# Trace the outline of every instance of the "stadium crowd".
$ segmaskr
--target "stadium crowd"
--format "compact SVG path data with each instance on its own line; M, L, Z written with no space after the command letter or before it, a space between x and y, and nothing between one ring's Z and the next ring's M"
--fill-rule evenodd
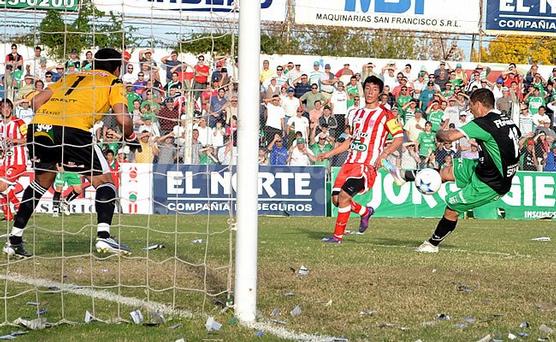
M435 141L435 132L442 127L458 128L472 119L469 109L469 94L476 88L490 88L495 96L497 109L518 124L523 136L519 143L522 151L521 169L529 171L556 171L556 133L554 129L554 113L556 109L556 66L546 75L540 73L534 62L526 72L509 63L504 72L492 71L490 67L477 64L474 70L463 70L461 63L440 61L435 70L414 70L411 64L399 66L392 62L378 70L372 61L363 65L361 70L356 70L347 63L338 70L332 70L330 65L315 60L311 70L303 70L300 63L293 62L271 66L269 60L264 60L260 74L260 139L259 164L303 166L316 165L341 166L346 155L335 156L332 160L318 161L315 156L331 149L349 136L349 130L345 129L346 116L365 105L361 81L371 74L383 79L385 86L380 99L382 105L396 114L405 131L404 146L389 160L402 169L437 168L449 165L454 157L478 158L477 143L464 138L454 143L442 144ZM138 51L138 60L133 60L128 52L124 53L125 62L121 74L135 131L140 137L143 152L133 154L121 145L122 136L114 117L108 115L94 126L92 133L111 161L145 163L231 164L235 162L238 107L237 60L226 56L215 56L209 64L204 55L199 55L194 65L179 60L176 50L156 61L152 48ZM77 51L71 51L65 64L54 64L37 45L33 57L26 60L19 54L17 45L13 44L0 71L0 98L9 98L16 104L15 115L29 123L34 114L29 105L30 96L70 73L91 69L93 52L87 51L82 61Z

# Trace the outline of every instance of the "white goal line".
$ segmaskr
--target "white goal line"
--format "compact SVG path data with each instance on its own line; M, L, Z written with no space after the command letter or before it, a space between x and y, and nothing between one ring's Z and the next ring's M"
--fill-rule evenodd
M37 287L50 287L57 288L64 292L81 296L118 303L124 305L134 308L142 308L152 312L157 312L164 315L190 319L194 317L193 313L187 310L170 308L170 306L161 303L150 301L146 301L136 298L123 296L104 290L97 290L69 283L63 283L41 278L33 278L14 273L10 274L0 274L0 280L10 281L17 283L31 285ZM290 340L323 342L342 341L342 338L314 335L303 333L297 333L267 322L257 322L245 324L247 328L259 330L277 337Z

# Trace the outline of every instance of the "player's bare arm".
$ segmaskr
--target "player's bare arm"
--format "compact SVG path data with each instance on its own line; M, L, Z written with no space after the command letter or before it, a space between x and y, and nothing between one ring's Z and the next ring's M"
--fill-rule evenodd
M347 138L343 143L332 150L328 152L320 154L317 157L318 160L321 161L325 159L328 159L336 155L344 152L350 149L351 142L351 138Z
M386 157L399 149L403 142L403 137L398 137L394 139L393 140L389 147L384 150L377 159L374 165L376 169L380 168L382 165L382 160L386 158Z
M442 142L452 142L460 139L465 136L461 131L454 129L450 129L448 130L439 130L436 135L437 140L441 141Z
M45 103L50 99L53 93L51 89L47 88L46 89L42 91L36 95L31 99L31 106L34 112L35 112Z

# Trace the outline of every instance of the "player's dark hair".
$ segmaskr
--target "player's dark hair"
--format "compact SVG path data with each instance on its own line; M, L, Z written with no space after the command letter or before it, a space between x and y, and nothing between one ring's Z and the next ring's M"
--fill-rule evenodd
M0 106L3 107L6 105L10 106L10 108L12 111L14 107L12 101L6 98L1 100L0 101Z
M373 75L366 78L362 85L364 89L367 84L374 84L378 86L379 86L379 92L382 93L384 88L384 82L379 78Z
M116 69L122 65L122 57L121 53L114 49L110 48L104 48L99 50L95 54L93 63L94 69L107 71L113 74L115 73Z
M480 88L482 89L477 89L472 92L470 96L470 101L471 103L480 102L484 107L492 109L495 105L495 99L493 94L491 90L484 88Z

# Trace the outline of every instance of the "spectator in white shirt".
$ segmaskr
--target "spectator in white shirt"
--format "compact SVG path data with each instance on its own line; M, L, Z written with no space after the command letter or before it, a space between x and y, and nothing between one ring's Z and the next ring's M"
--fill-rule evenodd
M303 115L304 111L303 107L299 106L297 110L296 115L290 118L287 123L288 132L294 132L292 133L301 132L303 138L307 140L309 136L309 131L310 127L308 118Z
M198 139L202 146L212 145L212 130L207 124L207 120L203 117L201 117L198 122L194 127L194 129L198 129L199 135Z
M295 92L295 88L291 87L287 89L287 96L284 98L282 98L281 105L284 110L286 118L287 119L291 117L295 117L297 109L299 108L301 104L299 99L294 96Z
M312 165L312 162L316 161L316 157L313 154L311 150L307 148L306 141L304 138L298 138L296 141L296 146L291 149L290 155L288 159L288 164L291 166L308 166Z
M25 124L29 125L34 115L33 109L30 106L30 101L27 99L23 99L15 103L19 102L15 110L16 110L16 117L23 120Z
M427 120L423 118L421 111L416 111L414 117L408 119L403 129L407 132L408 137L410 141L416 142L418 138L420 133L424 131Z
M340 81L337 85L337 89L333 92L330 101L334 115L343 116L347 115L347 102L348 96L345 90L344 83Z
M268 145L272 141L276 133L282 136L286 130L285 121L285 113L284 109L280 105L280 99L278 95L274 95L270 101L266 101L266 115L265 126L264 130L266 138Z
M124 84L129 83L133 84L137 79L136 75L134 73L134 68L133 64L128 63L126 67L126 72L121 78Z

